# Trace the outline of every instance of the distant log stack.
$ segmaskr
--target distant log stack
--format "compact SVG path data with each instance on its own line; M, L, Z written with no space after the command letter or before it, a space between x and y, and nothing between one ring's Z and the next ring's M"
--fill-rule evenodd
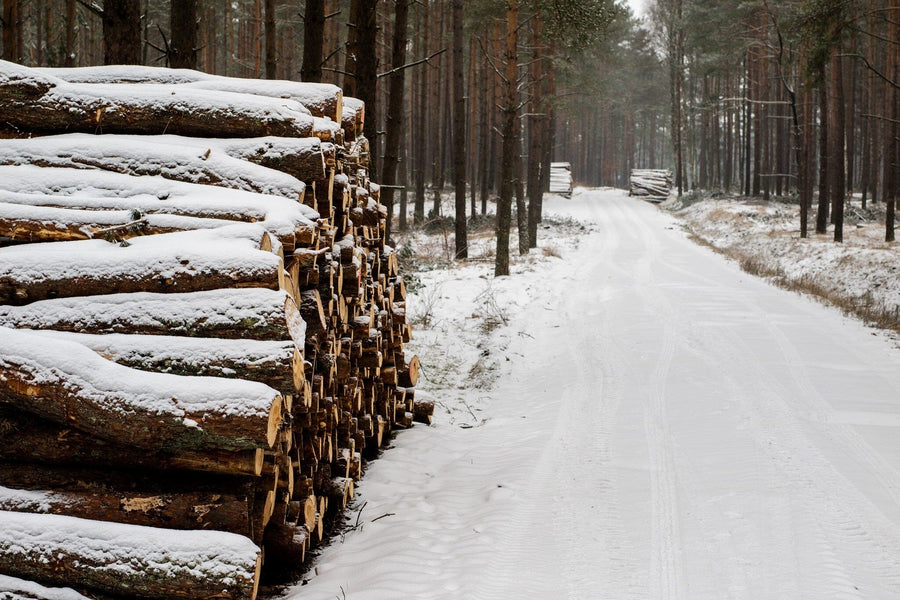
M362 103L344 100L336 86L223 78L191 71L134 67L33 70L0 60L0 137L10 138L0 148L0 573L0 592L38 597L255 598L261 576L283 582L296 570L352 495L366 458L373 458L395 430L431 420L434 403L414 401L419 359L403 352L412 332L405 320L405 290L394 251L384 243L386 210L379 202L379 186L368 179Z
M648 169L633 169L631 173L629 187L629 195L642 198L652 202L659 202L665 200L669 196L673 183L673 176L670 170Z
M552 193L557 193L566 197L571 197L573 189L573 179L572 175L571 164L567 162L552 162L550 169L549 191Z

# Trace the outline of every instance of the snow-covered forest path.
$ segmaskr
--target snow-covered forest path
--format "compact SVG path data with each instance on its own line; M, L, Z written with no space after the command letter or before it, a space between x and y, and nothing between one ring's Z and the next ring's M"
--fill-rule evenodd
M592 224L576 246L559 259L495 284L499 298L509 298L509 323L482 352L495 358L498 378L491 389L448 394L466 406L474 424L439 407L436 426L402 433L391 450L373 464L361 484L359 527L326 550L308 584L287 593L294 598L402 599L469 598L747 599L900 598L900 353L891 341L825 307L742 273L737 266L690 242L673 221L653 207L614 191L587 191L547 208ZM471 312L484 280L459 274L444 282L449 324ZM437 335L420 346L424 365L437 362L421 348L445 349Z

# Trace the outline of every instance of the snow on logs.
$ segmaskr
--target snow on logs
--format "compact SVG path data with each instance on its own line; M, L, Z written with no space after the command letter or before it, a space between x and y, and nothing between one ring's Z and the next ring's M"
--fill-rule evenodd
M249 600L256 596L261 558L259 548L244 536L218 531L179 531L114 523L103 523L69 516L34 514L0 511L0 571L15 576L63 585L87 588L126 597L169 599L215 598Z
M670 192L673 184L671 171L659 169L632 169L629 182L629 195L643 198L652 202L658 202L666 199Z
M198 291L234 287L262 287L272 289L285 289L283 259L275 250L271 236L261 226L246 224L211 230L191 231L133 238L120 243L101 240L90 240L37 244L0 248L0 304L23 304L37 300L107 293L187 291Z
M66 340L52 340L27 331L0 328L0 403L10 404L60 424L67 424L98 437L153 450L166 450L214 448L231 451L273 447L282 418L282 396L272 388L256 382L208 377L185 377L168 374L136 371L107 360L83 345Z
M192 88L185 85L69 83L61 79L0 60L0 129L8 137L16 137L27 132L42 135L66 132L94 132L152 135L167 133L200 137L260 137L265 136L318 137L326 141L340 141L340 121L311 116L298 101L254 94Z
M185 84L184 87L226 92L260 95L293 100L301 104L308 113L340 123L342 112L343 94L337 86L329 84L280 80L264 80L216 76L194 70L133 66L112 66L34 69L35 71L73 83L92 83L97 84L122 83L145 84Z
M133 175L158 175L168 179L226 187L302 200L306 187L300 179L322 179L325 175L325 163L320 140L316 138L303 138L295 143L284 142L284 138L255 138L233 142L225 139L210 140L166 135L149 138L134 136L102 136L83 134L66 134L37 138L6 140L0 147L0 165L29 164L44 167L67 167L108 170ZM250 162L255 156L262 160L277 153L289 162L300 178Z
M0 134L18 138L0 147L0 515L21 533L42 527L48 547L84 523L109 522L126 540L159 543L159 564L176 574L184 556L212 568L178 584L160 577L150 563L129 563L135 570L115 584L94 573L93 552L87 543L70 554L58 550L46 571L41 554L3 544L4 522L0 523L0 564L22 564L13 575L39 580L41 585L19 580L38 597L71 587L87 597L254 597L261 566L275 582L296 570L352 495L366 458L374 457L396 429L431 420L435 403L415 400L418 359L403 352L411 333L405 319L405 289L394 252L384 240L386 211L379 203L379 187L367 179L365 138L345 145L339 123L346 118L349 139L361 130L364 107L332 86L220 78L192 71L135 67L41 70L0 62ZM144 535L151 526L155 531L208 529L243 540L247 552L238 589L217 579L234 567L229 558L203 558L214 546L179 548L166 540L199 540L192 534ZM148 135L158 112L217 108L211 97L228 98L235 116L267 123L264 132L222 118L197 115L203 129L174 116L166 135ZM69 101L102 109L93 115L66 114ZM46 126L14 116L30 111L46 115ZM108 555L113 565L130 558L127 546ZM299 132L298 124L311 122L329 133ZM108 547L118 549L118 534L105 540ZM96 121L89 130L76 124L86 118ZM64 131L103 133L50 135Z

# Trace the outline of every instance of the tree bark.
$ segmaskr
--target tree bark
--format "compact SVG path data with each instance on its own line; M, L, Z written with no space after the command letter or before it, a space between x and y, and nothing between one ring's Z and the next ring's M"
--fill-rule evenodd
M841 82L842 76L842 60L838 50L834 50L832 57L829 86L831 97L830 109L832 114L829 120L832 130L829 135L829 175L831 179L829 185L832 219L834 227L834 242L843 242L843 230L844 200L846 191L845 172L845 116L843 86Z
M141 64L142 35L141 26L141 0L103 0L102 21L104 44L104 65L132 65Z
M547 84L545 70L547 60L542 51L542 22L537 14L532 24L532 45L534 54L530 68L533 89L531 101L532 105L529 132L529 140L527 178L528 203L527 220L528 244L529 248L536 248L539 213L542 202L543 191L541 181L544 154L545 132L547 120L544 92Z
M515 182L516 174L515 163L519 149L518 123L519 101L517 75L518 47L518 19L519 5L518 0L507 0L506 5L507 20L506 29L504 82L505 94L504 105L502 109L503 118L502 133L503 137L500 174L501 182L501 193L498 201L497 212L495 276L506 276L510 274L509 261L509 242L511 222L511 207L515 191Z
M394 209L394 187L397 182L397 172L400 162L401 140L404 129L405 75L407 37L410 0L394 0L394 30L392 45L391 67L393 71L389 78L389 92L386 127L386 137L382 180L385 185L382 189L382 199L387 209L387 214L385 238L390 244Z
M171 599L218 598L240 600L253 600L256 596L261 558L259 548L246 538L225 532L196 531L188 532L120 524L99 524L95 521L66 516L25 514L0 511L0 571L19 577L32 578L54 584L73 585L120 596Z
M883 193L886 203L885 232L885 242L895 242L895 218L896 204L900 191L900 136L900 94L895 86L886 86L885 93L885 113L891 120L885 128L884 138L886 142L884 156ZM895 18L900 11L900 2L896 0L890 0L888 7L893 10L888 29L888 36L895 49L900 42L900 19ZM900 61L895 50L888 53L886 68L888 72L893 72L893 82L900 81Z
M65 7L65 59L64 63L66 67L74 67L75 65L77 56L75 44L76 10L76 0L66 0Z
M170 4L170 32L171 38L168 56L168 64L173 68L182 69L197 69L197 56L199 23L197 13L197 0L172 0Z
M0 460L18 463L37 463L61 469L94 468L106 471L110 469L168 471L183 471L256 477L261 476L265 453L261 448L239 451L208 449L197 451L182 449L175 452L151 452L135 446L115 443L35 416L25 411L2 404L0 413ZM12 482L5 477L4 483L8 485ZM32 470L43 472L43 468Z
M276 49L277 34L276 27L275 0L265 0L264 11L265 29L264 33L265 37L265 75L266 79L276 79L277 60Z
M816 221L816 234L826 234L829 215L829 179L828 175L829 153L830 146L828 141L831 124L828 119L828 109L827 90L823 83L818 91L819 95L819 112L820 116L819 135L819 191ZM822 72L822 80L824 81L825 72Z
M323 54L325 19L325 0L306 0L304 18L303 51L303 57L301 71L301 80L307 82L321 82L323 74Z
M369 153L368 170L370 178L378 181L377 161L379 114L378 82L377 71L378 66L377 57L377 0L356 0L359 4L358 18L355 22L358 30L358 53L354 72L357 87L354 96L360 99L366 106L366 119L364 125L364 135L369 140Z
M96 491L90 492L13 489L0 486L0 510L20 513L64 515L100 521L179 530L203 529L213 531L223 531L248 537L252 535L250 520L252 497L230 493L189 492L162 494L143 494L120 491Z
M23 34L23 24L21 12L21 0L3 0L2 11L2 19L3 23L2 32L2 59L12 62L21 62L23 59L19 52L21 44L20 40Z
M455 258L464 259L468 257L467 225L466 214L466 186L467 182L466 163L466 100L464 86L465 71L463 33L463 0L452 0L453 86L454 107L453 114L453 156L455 199Z

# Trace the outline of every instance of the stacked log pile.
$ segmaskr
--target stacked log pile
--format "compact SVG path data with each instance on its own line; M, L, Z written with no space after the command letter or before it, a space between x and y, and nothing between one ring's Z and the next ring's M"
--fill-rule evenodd
M128 67L42 71L0 61L0 122L6 139L0 146L0 573L6 588L71 593L72 597L255 598L261 575L279 581L301 566L310 547L324 539L327 526L352 497L366 458L374 457L395 429L430 420L434 405L414 402L419 360L403 352L411 332L405 318L405 289L393 250L384 241L386 212L377 185L367 179L365 141L359 138L364 109L332 86L217 78L189 71Z
M571 197L573 189L573 182L571 168L571 164L567 162L552 162L550 168L549 192L553 193L557 193L566 197Z
M670 192L673 184L673 176L670 170L650 169L632 169L629 184L629 195L642 198L652 202L659 202L668 198Z

